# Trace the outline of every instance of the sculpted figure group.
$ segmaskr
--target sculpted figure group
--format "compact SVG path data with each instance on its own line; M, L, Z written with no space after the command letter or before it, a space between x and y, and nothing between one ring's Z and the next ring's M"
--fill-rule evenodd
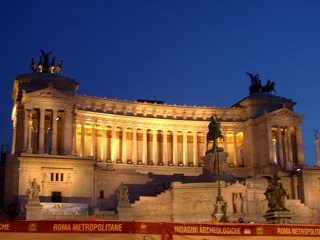
M250 95L254 93L264 93L269 94L274 91L275 95L276 93L276 91L274 87L276 85L275 83L268 80L266 85L262 86L261 83L261 81L259 77L259 74L254 74L248 72L245 74L249 75L249 76L251 80L251 84L249 88Z
M131 202L129 200L129 191L128 186L122 183L121 184L118 188L117 191L117 195L118 201L123 203L127 203Z
M51 62L50 64L49 55L53 52L45 53L44 50L40 50L42 54L38 63L38 65L35 63L34 58L32 58L30 66L30 70L31 68L32 72L49 73L54 73L58 74L62 69L62 60L59 61L57 65L55 65L55 58L53 57Z
M285 206L285 202L286 196L287 194L285 189L283 188L282 184L277 181L281 178L276 177L272 178L268 176L263 177L268 180L268 187L265 193L264 193L268 201L268 205L269 209L267 212L281 211L288 211L286 207Z
M33 180L29 179L30 189L29 189L25 192L27 193L29 197L27 198L30 200L34 200L39 198L40 186L36 181L35 177Z

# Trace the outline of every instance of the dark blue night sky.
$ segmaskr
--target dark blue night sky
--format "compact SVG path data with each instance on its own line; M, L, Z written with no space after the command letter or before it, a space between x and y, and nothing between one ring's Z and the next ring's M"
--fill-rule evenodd
M11 144L12 123L10 119L13 102L11 98L13 80L18 74L29 73L30 58L38 59L41 54L40 49L54 52L50 56L63 61L63 75L77 80L80 84L79 93L94 96L113 98L124 100L148 99L161 100L168 104L229 107L248 95L251 82L246 72L259 73L263 85L269 79L276 83L277 95L297 101L296 112L305 115L303 130L306 163L315 166L316 160L313 130L320 128L319 117L320 61L320 1L302 0L262 1L244 0L202 0L140 1L136 0L124 1L119 0L111 1L41 1L1 0L0 5L0 42L1 114L0 123L1 129L0 144Z

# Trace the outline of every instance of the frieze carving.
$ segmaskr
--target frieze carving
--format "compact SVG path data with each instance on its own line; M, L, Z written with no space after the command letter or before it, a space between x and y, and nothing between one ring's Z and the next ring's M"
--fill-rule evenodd
M135 117L137 114L137 109L138 108L134 107L132 109L132 113Z
M41 97L54 98L59 98L59 95L57 93L49 92L46 91L41 93L37 96Z
M192 117L194 120L197 119L197 115L196 111L193 111L192 113Z
M147 108L143 108L142 112L143 116L147 116L148 112Z
M184 110L183 113L183 119L187 119L188 113L187 115L187 111Z
M165 108L163 111L163 117L166 118L167 118L168 114L167 115L167 110Z
M78 98L77 102L76 107L83 110L90 109L91 111L92 107L87 102L96 101L96 108L93 110L96 112L124 115L132 114L133 116L142 117L149 117L170 119L187 120L201 120L201 119L205 121L212 116L215 112L218 118L219 119L225 121L228 119L234 119L234 121L244 120L243 117L246 117L243 108L229 108L224 111L218 108L214 107L210 107L202 106L204 107L192 106L184 106L161 104L155 107L154 104L143 103L117 100L115 99L104 99L96 97L82 96L78 95L77 98Z
M112 112L115 113L117 112L117 107L114 103L112 106Z
M291 111L287 110L284 110L276 114L275 115L275 116L290 117L295 117L295 116Z
M157 109L155 107L153 110L153 116L156 117L158 116Z
M127 106L125 105L123 105L122 110L123 114L126 115L127 115L128 109L127 111Z
M172 114L174 119L176 119L178 114L177 113L176 109L175 111L174 109Z

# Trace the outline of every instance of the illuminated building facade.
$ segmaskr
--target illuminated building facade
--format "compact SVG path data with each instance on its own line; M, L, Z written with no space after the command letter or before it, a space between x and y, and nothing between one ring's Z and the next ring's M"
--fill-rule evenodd
M188 182L195 181L202 172L202 162L201 157L205 155L207 148L206 134L211 116L215 115L220 122L224 140L219 142L219 146L227 153L228 173L235 177L242 178L276 174L278 171L294 173L297 169L305 166L301 125L303 116L294 112L293 108L295 104L292 100L268 94L251 94L231 107L185 106L172 105L157 101L141 100L131 101L94 97L77 94L79 83L72 79L56 74L34 72L15 77L12 95L14 105L12 114L13 128L12 159L18 161L19 167L12 180L19 183L8 192L24 204L30 179L36 178L41 184L40 201L49 202L76 202L87 203L91 208L108 210L116 208L116 196L115 191L122 181L129 186L131 202L136 201L141 196L154 195L169 188L171 182L177 180L172 176L185 176ZM285 182L289 199L301 199L305 198L301 182L296 178L288 176ZM319 198L310 207L316 208L320 207ZM155 181L149 174L160 176ZM7 198L7 202L13 199Z

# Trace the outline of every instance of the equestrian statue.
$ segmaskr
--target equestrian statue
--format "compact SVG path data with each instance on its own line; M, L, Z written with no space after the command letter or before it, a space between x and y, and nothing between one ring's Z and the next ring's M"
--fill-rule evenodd
M223 138L223 136L221 132L221 123L216 120L216 116L212 116L211 119L211 121L208 126L209 131L207 134L207 149L206 154L211 153L215 153L217 146L217 139L219 138ZM212 141L213 141L212 147L213 148L209 149L209 142Z

